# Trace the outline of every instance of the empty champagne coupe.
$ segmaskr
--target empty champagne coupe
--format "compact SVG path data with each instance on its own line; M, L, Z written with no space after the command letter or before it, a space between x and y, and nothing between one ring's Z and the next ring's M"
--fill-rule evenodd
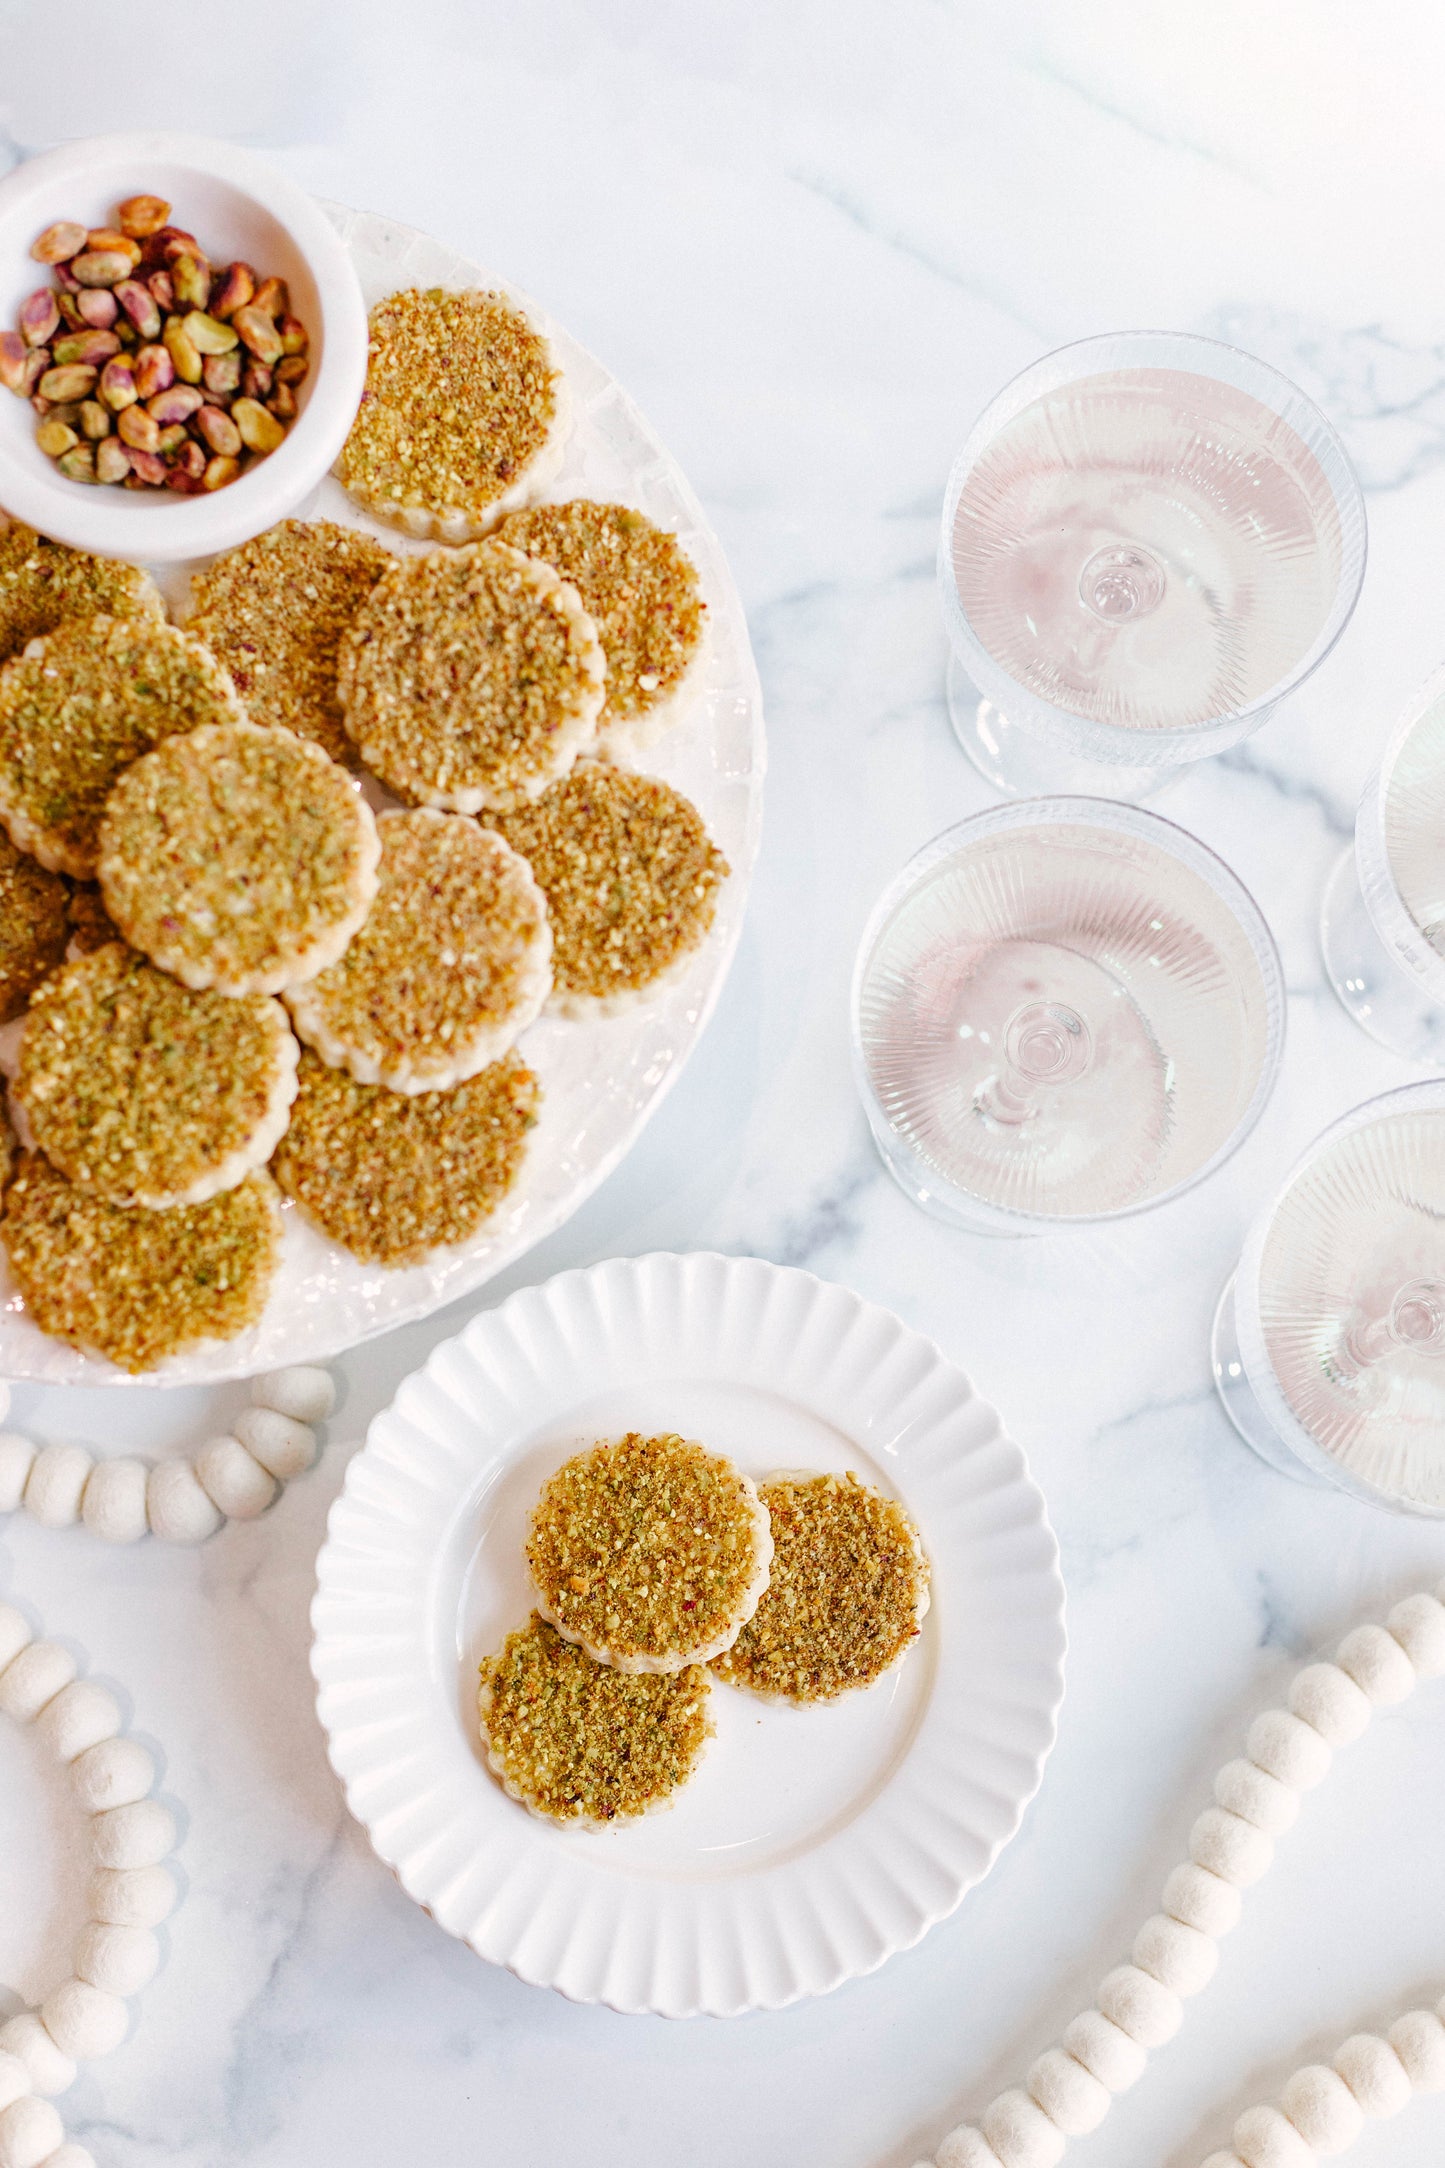
M1284 986L1273 938L1245 888L1211 851L1171 822L1114 801L1056 797L993 809L952 827L912 859L878 902L860 945L851 995L855 1077L881 1157L907 1194L935 1216L978 1233L1018 1235L1123 1216L1163 1202L1205 1177L1231 1153L1261 1113L1278 1068L1284 1029Z
M1328 974L1341 1003L1366 1032L1390 1048L1434 1067L1445 1067L1445 671L1434 674L1410 702L1361 798L1353 844L1342 856L1326 886L1320 937Z
M950 645L949 715L962 747L992 785L1007 796L1074 790L1127 799L1145 796L1182 765L1218 752L1249 736L1328 654L1352 613L1363 576L1367 539L1361 491L1339 437L1315 406L1281 374L1221 342L1158 331L1090 338L1052 353L1011 382L983 413L953 467L943 511L938 574Z
M1356 1108L1318 1137L1255 1223L1215 1316L1212 1351L1215 1381L1226 1412L1245 1440L1273 1467L1400 1511L1445 1515L1445 1081L1393 1091Z

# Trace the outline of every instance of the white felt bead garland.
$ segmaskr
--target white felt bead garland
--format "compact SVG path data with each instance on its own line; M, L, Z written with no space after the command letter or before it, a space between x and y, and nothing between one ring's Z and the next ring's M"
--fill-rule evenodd
M43 1446L37 1453L26 1482L24 1497L25 1510L42 1525L52 1529L63 1529L74 1525L79 1518L83 1493L94 1464L93 1457L80 1446L57 1443Z
M73 1656L57 1644L44 1641L30 1641L0 1674L0 1712L19 1722L29 1722L76 1677L76 1664Z
M150 1529L160 1540L185 1544L202 1543L221 1526L223 1517L202 1487L191 1464L182 1458L161 1461L150 1469L147 1486L147 1512Z
M306 1471L314 1464L317 1448L315 1432L308 1426L272 1409L254 1406L241 1412L234 1425L234 1436L260 1465L278 1480L289 1480Z
M0 1513L11 1513L21 1508L27 1483L36 1455L36 1449L26 1438L14 1433L0 1433Z
M38 1447L18 1433L0 1431L0 1516L23 1509L52 1530L81 1525L100 1541L133 1544L149 1532L164 1541L191 1544L204 1541L228 1519L254 1519L269 1509L283 1485L313 1467L319 1450L314 1426L328 1417L336 1404L335 1383L327 1370L303 1364L253 1379L250 1405L239 1413L230 1433L207 1440L192 1457L165 1460L152 1465L134 1455L98 1460L79 1445L55 1443ZM8 1388L1 1386L0 1422L8 1411ZM0 1636L0 1669L7 1659Z
M64 2141L64 2130L58 2113L47 2100L33 2094L22 2097L0 2113L0 2168L40 2168Z
M256 1518L272 1503L279 1489L274 1479L252 1456L236 1437L225 1435L208 1440L196 1454L194 1471L218 1511L227 1518L241 1520Z
M251 1397L254 1405L272 1410L299 1423L313 1425L328 1418L335 1407L335 1384L330 1372L317 1366L295 1366L262 1375L251 1381Z
M121 1710L113 1695L94 1681L77 1679L75 1660L60 1645L33 1637L28 1621L15 1607L0 1603L0 1709L21 1721L33 1722L68 1773L79 1806L90 1815L96 1870L91 1883L92 1918L78 1937L72 1972L36 2010L22 2011L0 2025L0 2168L96 2168L88 2150L65 2141L63 2125L49 2098L74 2083L79 2062L110 2053L124 2039L131 2023L128 2001L154 1976L161 1951L154 1929L174 1907L176 1884L161 1862L176 1842L175 1819L150 1793L156 1772L153 1757L139 1742L123 1735Z
M147 1464L137 1458L123 1457L96 1462L87 1480L80 1514L87 1529L102 1541L127 1545L140 1540L147 1532L147 1487L149 1471Z
M1011 2088L990 2104L978 2122L949 2131L936 2154L936 2168L1054 2168L1071 2136L1086 2135L1103 2121L1111 2095L1125 2090L1143 2070L1147 2052L1170 2039L1182 2020L1182 1999L1205 1986L1219 1960L1216 1939L1238 1923L1241 1891L1268 1869L1276 1838L1294 1825L1302 1794L1324 1779L1336 1749L1362 1736L1374 1708L1403 1700L1421 1677L1445 1676L1445 1587L1438 1592L1408 1597L1392 1609L1387 1626L1367 1623L1344 1636L1335 1661L1306 1665L1292 1681L1287 1707L1265 1711L1248 1730L1246 1757L1226 1764L1215 1779L1215 1802L1198 1817L1190 1834L1190 1859L1170 1873L1160 1911L1140 1928L1129 1965L1118 1967L1100 1983L1096 2009L1082 2014L1031 2068L1026 2092ZM1312 2065L1294 2074L1278 2104L1249 2109L1236 2121L1231 2148L1212 2155L1204 2168L1306 2168L1352 2144L1366 2120L1398 2113L1415 2090L1445 2090L1445 2004L1437 2012L1413 2011L1398 2019L1386 2041L1364 2033L1344 2042L1330 2066Z
M149 1798L96 1815L92 1821L92 1840L95 1859L100 1867L120 1869L141 1868L159 1864L175 1847L177 1832L173 1817L161 1803Z
M98 1868L91 1881L89 1899L92 1916L97 1922L120 1926L152 1928L164 1921L174 1908L177 1893L174 1879L163 1865L156 1865L127 1869Z
M76 1680L55 1696L35 1719L36 1727L56 1758L67 1766L90 1749L119 1735L122 1727L122 1712L113 1695L93 1680Z
M91 1815L142 1801L150 1792L156 1773L151 1755L137 1742L123 1736L101 1741L81 1754L71 1766L71 1786L80 1809Z
M47 2096L61 2093L76 2081L77 2071L76 2063L58 2048L35 2011L26 2011L17 2014L0 2027L0 2047L18 2057L28 2070L31 2087L38 2093Z

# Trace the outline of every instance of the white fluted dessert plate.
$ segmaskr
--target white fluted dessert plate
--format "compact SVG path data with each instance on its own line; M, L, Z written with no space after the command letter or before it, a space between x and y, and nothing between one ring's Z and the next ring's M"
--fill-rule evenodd
M953 1911L1016 1830L1051 1748L1063 1684L1063 1588L1043 1498L996 1414L934 1345L844 1288L756 1259L662 1254L566 1273L475 1318L410 1377L373 1425L332 1510L312 1613L319 1716L351 1810L410 1896L483 1957L576 2000L675 2017L777 2008L871 1971ZM697 1436L759 1477L786 1467L849 1470L901 1499L919 1527L932 1565L932 1603L920 1639L890 1675L830 1705L799 1710L712 1685L713 1738L697 1772L666 1811L601 1831L574 1831L536 1819L504 1793L487 1768L476 1719L477 1666L531 1610L522 1539L540 1483L578 1446L629 1429Z
M519 290L421 233L378 217L326 205L348 249L368 306L404 285L487 286L513 293L554 342L571 391L575 421L561 470L544 493L554 501L580 495L627 502L677 534L699 571L709 624L706 648L682 692L679 720L633 764L670 782L694 801L731 866L707 943L655 999L624 1014L583 1023L546 1015L523 1036L519 1050L541 1080L544 1101L520 1181L498 1212L471 1240L400 1271L365 1264L328 1241L286 1203L282 1262L260 1323L243 1334L185 1351L139 1380L40 1332L26 1312L0 1248L0 1377L82 1385L184 1384L246 1376L297 1361L316 1361L425 1314L484 1283L561 1225L621 1161L679 1074L716 1004L740 933L759 834L765 751L761 693L743 610L722 550L684 476L621 387L599 363ZM399 553L426 547L363 515L330 476L294 513L325 518L374 534ZM174 609L182 610L197 562L153 568ZM1 1067L14 1053L0 1044Z

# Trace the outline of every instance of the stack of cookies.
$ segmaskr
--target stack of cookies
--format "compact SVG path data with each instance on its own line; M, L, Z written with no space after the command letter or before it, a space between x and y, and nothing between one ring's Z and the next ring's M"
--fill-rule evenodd
M664 1807L694 1772L710 1735L709 1675L762 1697L805 1705L870 1685L901 1659L919 1631L929 1603L929 1572L921 1541L901 1505L847 1476L790 1472L758 1487L730 1461L679 1435L629 1433L570 1458L545 1485L530 1520L525 1554L538 1599L532 1619L481 1665L478 1707L488 1764L510 1796L542 1819L599 1829Z
M369 387L339 471L362 503L417 535L477 538L404 557L355 528L287 520L201 572L184 627L171 624L147 573L64 549L14 524L0 531L0 1023L23 1018L0 1161L0 1241L40 1328L141 1371L197 1339L235 1334L260 1316L279 1260L282 1195L354 1257L395 1270L473 1236L516 1183L542 1094L516 1043L543 1010L585 1020L653 998L706 937L728 869L693 806L664 783L620 765L673 717L703 644L704 612L695 572L675 538L620 504L529 502L560 456L568 402L547 344L501 296L406 294L374 311Z

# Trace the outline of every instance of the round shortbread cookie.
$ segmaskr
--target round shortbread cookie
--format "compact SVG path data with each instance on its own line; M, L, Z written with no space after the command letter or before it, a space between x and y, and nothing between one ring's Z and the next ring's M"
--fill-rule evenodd
M240 720L199 729L157 747L122 774L108 797L99 832L98 872L105 907L128 941L192 989L214 988L228 995L276 993L335 963L361 924L376 893L380 850L374 818L353 780L316 743Z
M559 470L572 415L565 380L549 342L514 302L497 292L433 288L397 291L371 310L367 379L358 412L335 468L343 487L364 509L414 535L458 544L479 537L508 512L529 501Z
M572 1457L544 1486L530 1519L526 1550L541 1615L597 1662L627 1672L670 1673L711 1659L730 1646L755 1611L768 1583L772 1544L767 1512L750 1480L733 1463L676 1434L648 1436L633 1432Z
M192 581L193 597L186 628L203 640L228 668L251 721L314 740L336 761L353 763L357 755L344 727L336 687L338 648L379 577L395 560L393 553L373 537L328 521L292 520L286 520L216 559Z
M541 1096L536 1077L512 1054L451 1090L411 1096L359 1083L307 1052L302 1053L298 1093L290 1124L273 1158L272 1171L280 1187L324 1234L361 1259L394 1268L417 1263L431 1252L469 1239L497 1208L518 1179Z
M695 568L675 537L630 506L582 499L530 507L507 518L497 537L548 563L577 590L596 627L607 663L606 698L599 724L599 749L608 755L634 756L656 741L681 714L683 687L702 651L706 618Z
M492 825L526 859L547 900L553 933L553 1010L576 1017L618 1013L652 997L705 939L715 915L718 892L730 869L691 802L669 784L594 760L585 760L534 803L492 816Z
M51 869L84 881L94 878L100 818L111 789L122 772L159 742L204 724L244 719L227 672L198 640L164 623L96 616L64 623L0 667L0 819L16 844Z
M69 936L69 885L62 876L44 869L37 861L19 851L0 829L0 1025L23 1014L37 986L63 960Z
M118 1204L161 1210L201 1202L237 1185L267 1160L284 1130L295 1093L299 1051L280 1003L263 996L239 998L188 990L121 943L112 943L64 966L38 989L24 1026L15 1092L36 1146L75 1185Z
M338 685L346 726L365 765L407 801L467 813L517 804L539 794L593 744L605 690L605 663L597 634L575 591L548 566L496 541L401 559L378 581L340 650Z
M344 1069L358 1081L410 1094L446 1090L499 1059L540 1012L550 992L552 939L545 900L523 860L504 841L465 816L422 810L383 813L376 823L381 845L379 889L365 922L339 961L285 996L298 1034L330 1066Z
M73 549L42 536L16 520L0 529L0 664L21 652L31 639L46 635L68 620L96 615L163 622L164 610L160 592L149 573L138 567Z
M600 1828L665 1807L694 1771L711 1733L706 1670L696 1665L665 1675L629 1674L599 1665L535 1613L528 1626L509 1635L499 1653L481 1664L478 1712L489 1764L508 1794L536 1816L576 1827Z
M780 1475L758 1486L769 1515L774 1547L770 1584L750 1622L713 1667L720 1679L761 1696L803 1704L832 1699L849 1690L867 1686L898 1662L916 1637L929 1607L929 1568L917 1530L898 1502L848 1476L803 1472Z
M0 1232L18 1286L39 1328L139 1374L199 1340L231 1338L258 1320L280 1256L281 1222L274 1188L262 1173L208 1202L163 1212L121 1207L75 1188L40 1155L24 1154L5 1196Z

